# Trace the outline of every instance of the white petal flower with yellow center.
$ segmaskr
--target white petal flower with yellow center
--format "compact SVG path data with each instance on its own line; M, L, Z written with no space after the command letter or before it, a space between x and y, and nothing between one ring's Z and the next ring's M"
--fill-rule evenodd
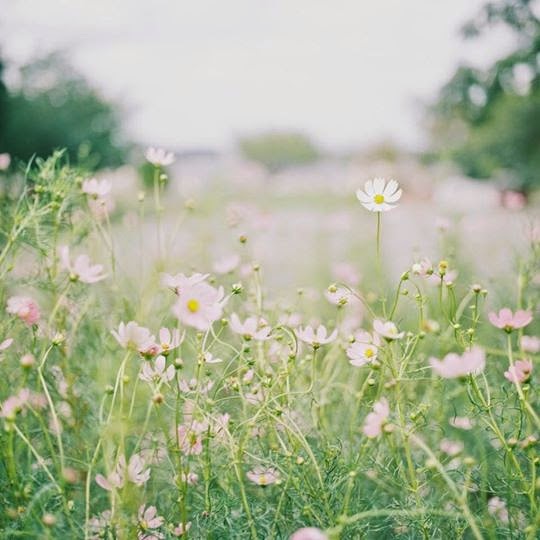
M394 208L397 202L401 197L402 191L399 187L399 183L392 179L388 181L382 178L376 178L366 182L364 186L364 190L358 189L356 193L357 198L365 208L373 212L381 212L390 210Z

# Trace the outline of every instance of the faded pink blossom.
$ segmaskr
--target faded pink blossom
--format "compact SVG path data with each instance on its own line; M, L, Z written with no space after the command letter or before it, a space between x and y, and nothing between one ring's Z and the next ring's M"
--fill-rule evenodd
M206 432L208 428L207 424L204 422L201 423L194 421L191 424L178 426L178 443L181 450L185 455L200 455L203 449L202 438L202 433Z
M203 355L203 359L205 363L210 364L215 364L223 362L224 361L220 358L216 357L211 353L207 350Z
M181 474L181 480L188 485L196 485L198 482L198 476L197 474L192 472L188 472L187 475L184 473Z
M439 447L441 451L452 457L462 452L464 448L464 444L460 441L456 441L448 439L442 439L440 442Z
M1 153L0 156L0 171L4 171L8 169L11 163L11 159L10 154L6 153Z
M144 485L148 480L150 476L150 468L144 470L145 462L139 454L133 454L130 459L127 465L125 455L121 455L116 466L115 470L106 477L100 474L96 475L95 479L97 484L104 489L109 491L123 487L128 481L138 486Z
M540 350L540 338L535 336L531 336L523 335L520 340L520 346L523 351L534 354L538 353Z
M380 336L390 341L400 339L404 337L404 332L399 332L396 326L393 322L389 321L374 320L373 324L373 328L376 333Z
M84 254L76 257L73 262L70 260L69 246L61 246L59 249L59 255L62 269L67 270L70 274L70 278L74 281L80 281L83 283L92 284L102 280L108 277L103 272L103 265L99 264L92 265L88 256Z
M339 306L343 306L351 302L357 301L356 297L351 293L351 291L344 287L340 287L330 286L324 293L327 300L332 304Z
M474 423L470 418L466 417L455 417L449 420L450 425L458 429L466 430L470 430L474 427Z
M180 330L176 329L170 330L164 327L160 329L158 334L159 340L157 344L159 347L159 354L166 356L173 350L179 347L179 346L183 341L185 335L181 335Z
M485 366L485 351L481 348L476 346L471 349L464 352L461 356L455 353L450 353L445 356L443 360L439 360L434 357L429 358L430 365L434 372L443 378L455 378L464 377L468 375L476 375L482 372Z
M506 502L496 495L488 500L488 511L490 514L504 523L509 523L509 516L506 504Z
M189 380L183 379L178 380L178 385L180 390L185 393L196 392L206 395L210 391L213 386L213 381L209 381L205 384L201 383L198 383L197 379L193 378Z
M173 529L173 534L178 537L184 535L191 527L191 522L187 522L185 525L185 529L183 524L179 522L178 526Z
M322 345L333 342L337 336L337 330L335 330L329 335L325 326L319 325L315 331L312 326L306 326L305 328L301 328L296 329L296 336L302 341L311 345L315 349L319 348Z
M237 254L230 254L222 257L214 262L213 269L217 274L227 274L232 272L237 268L240 263L240 256Z
M313 527L305 527L298 530L291 535L289 540L329 540L325 533L321 530L317 528Z
M181 273L173 275L165 273L161 274L161 284L166 287L170 288L175 294L180 295L183 289L190 287L199 283L203 282L208 278L210 274L195 273L188 277L185 274Z
M514 383L524 383L530 378L533 367L531 360L517 360L504 374L505 378Z
M496 327L504 330L508 333L515 329L523 328L532 322L533 318L530 310L518 310L514 313L508 308L502 308L498 313L490 312L488 316L491 323Z
M356 286L360 281L360 276L356 269L352 264L345 262L341 262L333 264L332 269L332 275L335 280L339 282L343 283L352 287Z
M431 262L428 258L423 258L418 262L414 263L411 268L412 273L421 277L425 277L433 273L433 266Z
M163 355L159 355L153 362L144 362L139 378L145 382L159 384L170 382L174 377L176 372L174 365L166 366L166 359Z
M8 420L14 420L18 412L25 412L25 407L30 407L36 409L43 409L48 405L45 396L34 392L26 388L22 388L18 393L7 398L4 402L0 404L0 417L6 418Z
M270 339L270 335L273 330L263 318L249 317L242 323L236 313L233 313L230 318L230 326L232 331L243 336L246 341L253 339L259 341L264 341Z
M14 340L12 339L14 338L8 338L6 339L0 343L0 352L2 352L8 349L12 344Z
M363 428L363 433L369 438L375 438L381 435L383 431L383 428L390 414L390 410L388 402L385 397L374 404L372 412L367 415Z
M271 485L277 482L280 476L277 470L273 468L266 468L258 466L252 470L247 472L246 477L252 482L259 486L264 487Z
M105 179L99 180L95 178L91 178L83 181L82 186L82 192L92 197L97 199L106 197L110 193L111 189L111 185L110 181Z
M157 510L155 506L151 506L145 507L144 504L139 507L138 514L138 525L139 527L138 540L159 540L165 538L164 534L156 530L164 524L164 518L157 515Z
M14 315L30 326L36 324L40 318L40 312L39 307L36 301L29 297L15 296L8 299L6 311L10 314Z

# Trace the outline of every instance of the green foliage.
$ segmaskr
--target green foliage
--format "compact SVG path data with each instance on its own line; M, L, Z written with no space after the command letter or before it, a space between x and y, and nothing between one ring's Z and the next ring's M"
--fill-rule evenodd
M509 173L508 183L512 186L526 190L540 186L540 176L536 173L540 159L540 141L538 123L540 115L540 72L537 58L540 53L540 23L532 8L533 0L503 0L487 3L477 17L465 25L462 32L466 38L475 38L496 25L503 25L517 35L518 48L510 54L500 59L485 71L464 65L459 67L447 84L441 89L437 103L431 108L433 144L438 154L453 159L461 166L465 173L478 178L490 178L502 171Z
M307 164L316 161L320 156L318 149L308 137L300 133L290 132L270 132L244 138L239 141L240 150L246 158L260 163L270 170L275 171L290 166Z
M45 157L57 149L64 148L71 161L92 169L119 165L124 162L128 147L122 140L120 130L120 115L115 105L108 102L80 75L58 55L52 55L21 68L21 84L5 93L2 105L2 86L0 86L0 152L6 152L19 159L26 161L35 155Z

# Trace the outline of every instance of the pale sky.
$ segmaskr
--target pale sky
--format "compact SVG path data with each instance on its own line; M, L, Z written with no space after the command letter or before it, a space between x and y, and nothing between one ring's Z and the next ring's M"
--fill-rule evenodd
M0 43L6 55L19 61L59 47L68 51L73 64L107 95L125 104L130 111L126 128L139 142L181 148L230 148L237 136L266 129L294 128L308 133L325 148L343 149L390 139L413 148L422 142L420 103L431 100L461 60L482 66L512 46L509 36L499 31L484 40L464 42L458 34L459 27L485 2L479 0L49 0L0 0Z

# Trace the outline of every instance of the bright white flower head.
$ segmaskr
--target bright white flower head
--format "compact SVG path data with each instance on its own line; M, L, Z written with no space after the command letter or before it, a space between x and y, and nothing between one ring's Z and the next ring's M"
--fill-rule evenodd
M79 281L83 283L92 284L100 281L108 277L103 272L103 265L99 264L92 265L88 256L84 254L77 256L73 262L70 260L69 246L61 246L59 249L59 256L62 269L66 270L70 273L70 277L75 281Z
M335 340L337 336L337 330L334 330L329 336L327 329L323 325L319 325L315 331L312 326L307 326L304 328L299 328L296 330L296 334L299 339L304 342L310 344L313 348L317 348L321 345L327 344Z
M95 198L104 198L110 193L111 189L111 185L110 181L105 179L99 180L95 178L89 178L91 179L84 180L82 184L82 189L83 193Z
M131 321L126 324L123 322L120 323L118 331L112 331L112 334L123 348L131 348L141 352L150 349L155 346L155 340L149 329L138 325L135 321Z
M223 287L216 288L203 281L198 281L197 283L176 289L179 297L173 308L174 315L184 324L195 328L201 331L205 331L209 329L212 323L217 320L222 316L225 293Z
M394 208L397 202L401 197L402 191L399 187L399 183L392 179L388 181L382 178L376 178L366 182L364 186L364 190L358 189L356 193L357 198L365 208L373 212L381 212L390 210Z
M351 364L356 367L360 367L367 364L375 362L377 358L378 348L380 344L380 340L378 334L371 335L370 333L362 331L357 333L355 341L348 347L346 352Z
M232 331L243 336L247 340L253 339L259 341L264 341L270 339L270 336L272 329L265 320L261 318L251 317L248 318L242 323L236 313L233 313L230 318L230 326Z
M375 320L373 324L374 331L379 335L384 338L388 340L395 340L403 338L405 332L399 332L396 326L393 322L389 321L384 322L380 320Z
M175 157L172 152L168 152L163 149L159 148L149 147L145 154L146 160L155 166L159 166L164 167L170 165L175 161Z

